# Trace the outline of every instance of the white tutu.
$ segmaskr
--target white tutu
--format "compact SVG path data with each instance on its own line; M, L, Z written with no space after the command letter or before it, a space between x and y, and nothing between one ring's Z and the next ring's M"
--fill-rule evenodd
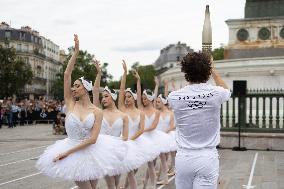
M163 153L167 153L171 151L172 149L172 137L164 132L156 129L149 132L146 132L142 135L147 138L155 144L158 148L158 150L156 150L160 153L158 154Z
M177 151L176 135L176 131L170 131L168 134L171 136L172 140L171 151Z
M54 144L48 147L40 157L36 164L36 167L45 174L52 177L62 178L68 180L76 181L80 181L93 180L101 178L107 175L112 176L121 174L127 172L127 168L123 164L125 154L127 154L127 148L126 143L117 137L115 137L104 135L99 135L96 143L85 148L81 150L71 154L65 158L56 162L52 162L54 158L61 153L63 153L81 143L83 141L70 139L68 138L58 141Z
M133 169L137 169L140 167L144 164L155 159L158 156L157 151L154 151L154 149L147 150L146 145L149 149L149 143L147 140L140 136L135 140L129 140L124 142L128 145L127 146L128 150L124 160L124 165L128 171L135 170Z

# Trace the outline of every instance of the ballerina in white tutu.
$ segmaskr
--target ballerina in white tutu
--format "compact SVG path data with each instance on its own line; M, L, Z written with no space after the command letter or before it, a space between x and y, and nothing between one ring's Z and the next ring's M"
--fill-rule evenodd
M169 154L171 152L175 152L176 150L176 146L174 137L173 132L171 135L170 132L174 130L175 130L174 117L174 115L172 111L168 110L168 109L166 106L168 103L166 98L161 94L160 94L157 99L156 102L156 107L159 111L160 109L160 115L159 122L157 126L157 129L163 132L167 133L168 139L169 143L170 141L169 147L169 151L163 154L164 155L161 160L162 160L161 165L161 174L162 176L160 184L167 183L168 181L168 176L167 174L168 170L168 166L166 162L166 158Z
M175 160L177 148L176 137L176 120L174 115L174 125L173 129L169 132L170 135L173 139L173 151L170 152L171 158L171 163L169 169L168 175L171 176L175 175ZM164 83L164 94L167 99L169 92L168 84L168 80L165 80ZM171 81L172 87L172 91L175 91L176 89L175 85L174 80ZM167 104L166 103L166 108L171 111L173 112L173 111L169 105Z
M137 81L137 104L139 109L144 112L145 116L145 124L143 136L144 136L153 142L157 148L156 148L159 153L160 157L164 164L164 156L163 154L170 151L170 143L169 136L163 132L160 131L156 129L157 125L159 121L160 113L157 109L154 108L154 102L157 96L159 84L157 79L155 76L155 88L154 93L150 90L148 89L143 91L143 94L141 94L141 82L140 77L137 71L134 71L134 76L136 77ZM157 181L154 164L155 164L154 161L150 161L152 162L148 162L148 168L147 170L143 188L147 188L148 180L150 180L150 188L156 188L156 181Z
M128 139L128 116L124 113L118 110L115 104L118 96L116 92L106 86L103 90L102 95L103 117L102 125L100 134L113 136L122 138L128 149L124 159L123 163L126 168L125 173L127 173L139 167L145 162L144 158L145 159L143 151L139 149L139 146L133 141ZM95 61L96 68L98 72L93 90L94 104L98 107L100 106L99 95L100 90L101 70L99 66L99 62ZM112 176L106 176L107 185L109 189L115 188L119 188L119 181L120 175Z
M96 189L97 179L102 178L107 175L115 175L120 174L125 171L125 167L120 164L124 159L124 155L127 151L127 147L123 147L123 142L114 137L103 135L99 135L103 115L102 111L91 103L88 92L92 91L92 83L82 78L76 80L71 89L71 74L79 52L79 41L77 35L74 35L75 47L74 52L70 60L64 73L64 99L68 110L65 125L68 137L66 139L57 141L56 143L48 147L40 157L36 165L38 169L48 176L66 179L74 181L80 189Z
M123 61L124 74L123 74L120 87L118 106L120 110L128 115L129 123L129 139L134 141L138 148L142 150L143 154L144 162L145 163L152 161L157 157L159 153L155 147L154 143L145 137L141 136L143 134L145 121L145 115L143 112L136 108L135 103L137 99L137 94L133 93L131 89L129 88L125 90L126 77L127 71L127 67L125 61ZM126 189L128 186L128 180L131 189L136 189L137 187L135 176L136 171L131 171L128 175L128 179L126 180L125 187Z

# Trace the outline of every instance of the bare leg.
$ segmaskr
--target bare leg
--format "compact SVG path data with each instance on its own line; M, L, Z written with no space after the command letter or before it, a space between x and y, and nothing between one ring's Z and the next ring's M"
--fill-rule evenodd
M80 188L78 189L92 189L92 187L90 181L75 181L76 185Z
M134 171L132 171L128 173L128 175L129 185L131 189L137 189L137 184Z
M116 175L115 177L114 175L115 185L116 189L120 189L119 188L120 179L121 175Z
M167 154L163 153L160 155L161 161L161 173L160 178L163 183L163 184L167 184L168 182L168 176L167 174L168 168L166 160L166 155Z
M108 189L115 189L115 181L113 176L106 176L105 178Z
M175 162L176 152L170 152L171 158L171 164L169 172L170 176L174 175L175 173Z
M92 189L96 189L96 188L98 181L99 180L92 180L90 181L92 188Z
M148 162L148 169L147 173L149 174L150 180L150 185L152 189L154 187L152 186L156 186L156 177L154 163L152 160L152 162Z
M149 164L148 162L148 167L146 171L145 179L143 183L143 189L146 189L147 183L148 185L149 175ZM154 171L155 171L155 170L154 169Z

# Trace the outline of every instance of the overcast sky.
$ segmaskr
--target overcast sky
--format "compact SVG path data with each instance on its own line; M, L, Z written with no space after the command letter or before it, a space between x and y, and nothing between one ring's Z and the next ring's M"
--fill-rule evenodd
M81 49L86 50L93 54L103 62L109 62L109 72L113 75L115 79L118 79L122 73L121 60L124 59L128 62L129 66L134 62L138 61L142 64L152 64L158 57L161 49L172 43L183 42L195 50L201 50L201 38L204 15L206 4L210 4L211 19L213 34L213 48L219 47L221 43L227 44L228 40L228 28L224 20L244 17L244 12L245 0L142 0L53 0L0 0L0 10L1 14L0 21L5 21L11 24L12 27L17 28L27 25L38 31L44 36L59 45L61 49L66 49L73 45L73 34L76 33L79 35Z

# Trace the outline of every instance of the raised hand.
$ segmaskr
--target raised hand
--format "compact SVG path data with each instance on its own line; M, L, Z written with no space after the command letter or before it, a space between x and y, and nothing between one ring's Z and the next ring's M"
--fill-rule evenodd
M213 56L211 55L210 61L212 69L212 71L215 71L215 66Z
M127 66L125 60L121 60L123 61L122 65L123 65L124 72L126 75L127 71Z
M156 76L154 77L155 85L158 85L159 83L158 77Z
M95 66L98 73L101 73L100 61L94 58L93 61L92 61Z
M168 80L166 78L164 81L164 85L167 86L168 86Z
M74 40L75 44L74 48L75 52L79 52L79 42L78 35L76 34L74 34Z
M140 80L140 77L137 71L137 70L134 69L132 72L134 77L138 80Z

